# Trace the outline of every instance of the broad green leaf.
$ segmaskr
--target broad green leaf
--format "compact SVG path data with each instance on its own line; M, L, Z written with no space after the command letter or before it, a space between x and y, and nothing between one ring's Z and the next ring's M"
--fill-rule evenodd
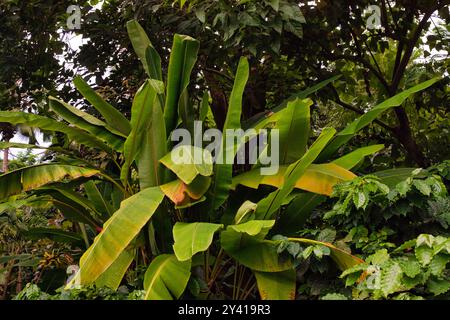
M427 283L427 287L430 292L437 296L445 293L450 290L450 281L447 280L449 279L430 279Z
M173 44L170 57L168 72L166 100L164 110L164 115L167 132L172 132L176 127L178 119L178 109L180 98L189 85L191 73L197 59L197 55L199 48L199 42L196 40L188 36L176 34L173 40Z
M76 127L77 127L88 132L99 139L103 141L113 149L117 151L123 151L123 136L115 135L122 133L115 131L116 134L112 133L113 130L102 121L64 102L53 97L49 97L50 104L50 108L65 120Z
M213 239L214 233L224 227L220 224L204 223L181 223L179 222L174 225L173 231L174 243L173 248L176 256L179 261L184 261L189 260L196 254L207 250L211 244Z
M164 170L159 161L167 152L167 138L162 106L162 102L159 104L155 102L151 109L151 113L143 128L144 132L140 146L140 152L136 155L136 159L139 175L140 188L143 189L160 185L165 181Z
M103 214L103 216L110 216L112 215L114 211L111 205L110 204L104 197L100 192L95 182L91 180L91 181L86 182L84 185L84 189L88 198L97 212L99 212Z
M236 150L234 144L230 146L226 145L227 135L225 130L232 129L240 129L241 125L242 101L244 92L249 76L249 65L246 58L242 57L239 62L238 68L230 98L228 110L225 122L224 124L221 147L219 153L216 158L226 160L228 154L232 153L234 155ZM212 200L212 209L217 210L225 201L229 195L229 191L232 181L232 164L224 163L227 161L222 161L222 164L216 163L214 170L214 181L210 196Z
M115 291L120 285L125 274L132 262L134 258L135 254L135 250L124 250L115 261L111 264L109 268L99 276L95 282L96 286L100 288L104 287L108 287Z
M303 100L297 99L288 103L287 108L281 111L282 114L275 128L279 130L280 160L280 164L290 164L296 161L302 157L306 151L310 132L310 107L313 103L311 99Z
M304 174L295 183L295 188L323 195L331 195L334 185L342 182L351 180L356 177L353 173L335 164L321 164L319 165L311 164L306 170ZM277 174L275 175L260 175L260 169L255 169L235 177L232 184L231 189L235 190L236 186L239 184L256 189L262 184L269 185L279 188L283 185L284 179L288 166L281 166Z
M129 122L124 116L121 112L108 103L80 77L74 79L74 84L79 92L83 95L86 100L100 113L105 120L108 125L121 133L127 137L131 130L131 127Z
M168 300L179 299L187 285L190 277L191 261L178 261L175 255L169 255L161 255L155 258L150 265L145 274L144 282L145 296L145 300Z
M288 257L279 256L277 252L277 246L275 242L263 239L267 234L275 222L272 220L253 220L246 223L230 226L226 230L221 233L221 244L226 253L243 265L255 271L268 272L280 272L293 268L292 260Z
M148 79L140 88L136 94L133 101L132 107L131 128L132 126L131 132L125 142L123 155L125 159L125 162L122 167L121 174L121 180L126 181L129 175L130 167L134 161L138 158L147 142L148 136L148 127L152 122L153 108L161 108L157 98L157 89ZM158 139L158 137L153 137L153 139ZM150 152L147 148L146 152Z
M16 125L24 124L30 127L42 129L42 130L60 132L66 134L69 139L90 147L97 148L111 153L111 148L106 145L103 141L83 130L73 127L71 127L59 121L49 118L29 113L21 112L0 111L0 122L4 122Z
M207 176L211 176L213 173L213 160L210 152L207 150L192 146L183 145L176 148L159 160L163 164L177 175L177 177L187 184L191 184L198 175Z
M335 246L330 243L319 241L301 238L289 238L289 241L297 242L312 245L319 245L324 246L330 249L331 253L331 257L342 271L353 267L359 264L364 263L364 260L352 255L349 253Z
M277 233L284 234L295 234L302 229L308 218L310 218L314 209L320 204L326 200L326 197L317 194L311 193L302 193L295 197L295 198L281 215L277 221L275 228Z
M413 171L417 169L418 168L396 168L394 169L390 169L373 173L373 175L379 177L381 182L386 185L390 188L394 188L397 184L407 179L411 176Z
M127 247L153 215L159 206L165 196L158 187L146 189L123 201L120 207L104 225L103 231L95 238L94 242L91 246L83 255L80 260L80 269L72 282L68 284L68 288L75 284L87 285L92 283L115 262L119 256Z
M270 273L266 272L254 272L256 279L259 292L262 300L295 300L296 288L296 273L294 269L281 272Z
M47 184L60 181L66 178L73 179L77 179L81 177L90 177L99 173L99 171L95 169L74 166L55 164L43 164L22 168L0 175L0 199L4 199L12 195L18 194L32 190Z
M132 20L127 22L127 28L128 34L134 49L143 66L145 71L150 79L154 79L162 81L161 60L159 55L154 48L144 29L142 27L136 20Z
M332 157L337 152L339 148L347 142L359 131L368 125L382 113L394 107L397 107L403 104L403 102L413 94L421 91L429 87L441 79L442 78L434 78L415 86L400 93L395 96L388 99L376 106L365 114L355 120L343 130L337 134L335 138L331 142L323 151L319 157L318 160L322 162Z
M385 145L374 145L366 147L360 148L345 155L331 162L339 166L348 170L352 169L354 167L360 162L367 156L371 155L383 149Z
M319 137L301 159L289 166L285 174L283 185L277 190L268 195L268 196L259 202L256 212L256 219L267 219L272 217L273 215L281 206L285 197L289 195L295 187L296 182L303 176L306 170L316 159L319 154L334 135L335 130L331 128L325 128Z
M49 239L56 242L68 243L72 243L76 244L82 243L83 238L79 234L72 232L65 231L60 229L52 228L31 228L25 231L22 231L22 233L27 239L38 240L45 238Z

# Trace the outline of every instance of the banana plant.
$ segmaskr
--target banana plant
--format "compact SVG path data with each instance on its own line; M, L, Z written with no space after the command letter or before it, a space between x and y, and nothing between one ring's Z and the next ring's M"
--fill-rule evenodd
M233 163L222 164L213 162L211 153L205 148L191 145L174 146L170 139L175 129L184 128L192 132L195 120L203 120L209 109L207 93L198 106L189 97L189 86L199 47L198 41L188 36L175 34L165 79L161 67L161 58L138 22L133 20L127 23L129 37L148 77L136 93L131 110L131 120L127 119L79 77L73 81L77 89L103 118L97 118L54 97L49 98L50 107L59 118L53 118L18 112L0 112L0 122L23 124L64 135L66 144L49 147L49 151L57 154L56 161L20 169L0 176L0 197L5 204L16 195L26 193L30 196L50 196L54 205L67 217L88 228L84 238L90 245L79 261L80 269L66 288L94 284L117 289L133 261L150 261L143 282L146 299L178 299L185 293L188 283L196 280L192 276L193 270L200 267L203 271L203 284L211 293L217 279L224 276L224 271L234 267L233 298L245 298L256 285L262 299L286 299L295 297L295 258L279 252L278 248L289 243L299 243L327 248L338 267L344 270L362 262L359 258L329 243L294 237L291 233L300 229L314 207L330 194L335 184L356 177L350 170L365 157L383 149L382 145L365 147L335 159L336 150L383 111L401 104L408 96L431 85L434 80L422 84L403 93L358 119L338 135L335 129L325 128L313 144L309 146L311 101L306 97L334 79L294 95L267 116L250 126L259 135L266 129L278 129L280 137L280 170L272 176L262 176L260 170L271 144L259 156L259 162L249 171L234 176ZM224 129L241 129L242 98L249 75L249 62L244 56L239 62L230 98ZM78 153L79 145L103 156L105 160L102 166ZM236 188L245 188L258 202L238 201L230 196ZM202 163L181 163L173 156L174 152L185 158L194 158L198 152L202 155ZM220 140L219 156L229 152L226 132ZM234 156L245 143L241 141L231 145ZM31 148L35 146L15 144L14 147ZM242 280L246 274L251 276L245 285ZM231 212L231 219L222 219ZM94 234L95 238L88 239L88 234Z

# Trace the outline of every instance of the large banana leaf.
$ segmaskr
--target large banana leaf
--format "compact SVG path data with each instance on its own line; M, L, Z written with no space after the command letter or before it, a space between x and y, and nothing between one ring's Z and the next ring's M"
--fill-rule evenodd
M280 216L275 227L275 232L277 233L286 235L291 234L295 234L302 229L307 220L311 215L314 209L320 204L326 200L326 197L318 194L310 193L303 193L296 196L286 209Z
M371 155L383 149L385 145L374 145L366 147L360 148L337 159L332 162L333 163L339 166L348 170L349 170L354 167L360 162L367 156Z
M364 262L365 261L329 243L314 240L299 238L289 238L289 241L302 243L312 245L320 245L328 247L331 251L331 257L342 271Z
M165 254L166 255L161 255L155 258L150 265L145 274L144 280L145 298L147 300L171 300L180 298L186 287L190 277L191 262L190 260L184 261L178 261L175 255L171 255Z
M211 153L207 150L192 146L182 145L184 146L177 147L166 155L159 161L176 174L178 178L186 184L191 184L198 175L205 176L211 176L213 173L213 161Z
M390 188L394 187L399 183L409 178L414 170L417 170L417 168L394 168L396 169L391 169L380 171L374 173L372 174L380 178L381 182L385 184Z
M178 120L178 109L180 98L187 93L183 93L187 88L189 84L191 73L197 59L197 55L199 48L199 42L196 40L188 36L176 34L173 40L173 44L170 57L168 72L166 95L166 99L164 111L164 115L167 132L172 132L176 127Z
M83 130L69 126L63 123L50 118L45 117L29 113L20 112L0 111L0 122L4 122L16 125L23 124L35 128L39 128L43 130L59 132L66 134L69 139L90 147L97 148L111 153L111 148L106 145L103 141Z
M292 260L287 257L278 256L277 247L274 242L263 239L270 229L274 224L274 220L253 220L246 223L230 226L226 230L221 233L221 245L225 252L241 264L255 271L268 272L281 272L293 268Z
M259 292L262 300L295 300L296 288L296 273L295 269L292 269L281 272L276 272L272 273L266 272L254 272L256 279Z
M429 87L441 79L442 78L438 77L424 82L411 88L406 90L399 94L386 100L372 109L368 112L355 120L343 130L339 132L331 142L322 152L318 159L318 161L322 162L332 157L340 147L350 140L356 133L368 125L382 113L394 107L398 107L409 97L413 94L423 90Z
M89 200L92 204L92 206L95 210L96 211L100 213L105 217L106 216L110 217L114 212L113 208L107 200L101 193L97 187L96 183L92 180L85 183L84 184L84 189L87 196Z
M104 287L108 287L113 290L117 290L125 274L133 260L135 255L135 250L124 250L115 261L111 264L109 268L99 276L95 282L96 286L100 288Z
M132 20L127 22L127 28L128 34L134 49L141 62L143 66L145 71L150 79L154 79L162 81L161 61L160 57L154 48L144 29L142 27L136 20Z
M234 145L229 146L225 144L227 140L226 130L231 129L240 129L241 127L240 118L241 120L243 93L249 77L249 65L246 58L241 58L239 64L230 98L228 111L224 125L221 148L216 158L226 160L227 155L231 149L234 155L235 149ZM223 161L223 164L216 163L214 173L215 171L213 186L210 195L212 203L212 209L216 210L224 203L228 196L230 187L232 182L232 164L228 164Z
M179 261L184 261L189 260L196 254L207 250L211 244L215 233L224 226L220 224L204 223L176 223L173 229L174 244L173 248L176 256Z
M0 199L4 199L12 195L18 194L32 190L47 184L60 181L66 178L71 179L76 179L82 177L90 177L99 173L99 171L95 169L74 166L55 164L41 164L39 165L21 168L7 173L0 176Z
M127 247L153 215L165 196L158 187L143 190L122 202L120 208L104 225L103 231L95 238L94 242L91 246L83 255L80 260L80 269L68 287L70 287L74 284L88 285L92 283L115 262L119 256Z
M123 135L119 131L114 130L102 121L64 102L53 97L49 97L50 104L50 108L63 118L65 120L74 126L84 130L103 141L113 149L117 151L123 151ZM111 131L114 131L114 135ZM118 136L122 135L122 137Z
M309 138L310 126L310 107L313 103L312 100L297 100L299 99L289 102L287 108L283 110L279 120L275 129L279 129L280 160L280 164L290 164L301 158L307 150L307 143Z
M142 151L142 146L146 145L148 132L147 131L148 127L152 122L153 108L161 108L157 98L158 90L162 89L154 82L157 80L147 80L140 88L136 94L133 101L132 108L131 125L132 129L130 134L126 140L124 146L124 151L123 155L125 159L125 162L122 167L121 174L121 180L125 182L128 178L130 167ZM147 147L146 149L147 153L149 151ZM157 139L157 137L153 137L153 139Z
M356 177L356 175L349 171L335 164L322 164L318 165L312 164L305 170L305 173L295 183L295 188L302 189L311 192L326 195L330 195L335 184L350 180ZM245 173L235 177L232 184L231 189L234 190L238 184L239 184L256 189L262 184L269 185L279 188L283 185L284 179L288 166L282 166L276 175L265 176L260 174L260 170L256 169Z
M295 187L296 183L304 174L306 170L316 159L319 154L331 139L335 133L335 130L331 128L325 128L319 137L301 159L289 166L285 174L283 185L277 190L273 192L259 202L255 214L257 219L270 219L273 215L281 206L285 197L289 195Z
M25 238L33 240L39 240L45 238L49 239L56 242L68 243L78 245L82 244L83 238L79 234L72 232L65 231L60 229L52 228L32 228L22 232Z
M79 92L83 95L86 100L102 115L108 125L115 130L119 132L126 137L131 132L131 127L129 122L121 112L108 103L80 77L74 79L74 84Z

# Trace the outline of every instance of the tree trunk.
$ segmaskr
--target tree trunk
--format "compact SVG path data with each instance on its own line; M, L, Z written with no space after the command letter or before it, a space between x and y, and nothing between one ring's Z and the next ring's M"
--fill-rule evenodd
M7 148L3 150L3 155L2 172L4 173L8 172L9 168L9 148Z

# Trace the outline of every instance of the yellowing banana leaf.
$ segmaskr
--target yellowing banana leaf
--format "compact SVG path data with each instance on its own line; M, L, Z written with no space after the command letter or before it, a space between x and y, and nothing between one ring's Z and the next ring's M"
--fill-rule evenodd
M164 195L158 187L146 189L123 201L120 207L104 225L103 231L95 238L94 242L91 246L83 255L80 260L80 269L72 282L68 284L69 289L74 284L88 285L92 283L115 262L118 257L127 247L151 218L163 200Z
M147 300L168 300L179 299L186 287L190 277L191 261L178 261L175 255L171 255L165 254L166 255L161 255L155 258L150 265L145 274L144 280L145 298Z
M120 285L125 274L132 262L134 258L135 254L135 250L132 249L128 250L124 250L115 261L111 264L109 268L99 276L95 282L96 286L100 288L103 287L108 287L115 291Z
M283 185L277 190L268 195L267 197L258 202L258 206L256 210L256 219L262 219L262 220L271 218L273 215L281 206L285 197L289 195L295 187L298 180L303 176L307 169L316 159L319 154L335 134L335 130L331 128L325 128L319 137L301 159L290 165L286 171Z
M16 125L23 124L35 128L43 129L41 130L60 132L66 134L69 139L90 147L101 149L109 153L111 152L111 148L104 143L103 141L83 130L73 127L71 127L59 121L49 118L29 113L21 112L0 111L0 122L4 122Z
M220 224L204 223L179 223L179 222L174 225L173 231L174 243L173 248L176 256L179 261L184 261L189 260L196 254L207 250L211 244L215 233L224 226Z
M258 272L254 271L257 283L258 290L260 294L262 300L295 300L296 294L296 273L295 269L291 269L285 271L272 273L266 272Z
M76 179L82 177L90 177L99 173L99 171L95 169L74 166L55 164L41 164L39 165L21 168L7 173L0 176L0 199L4 199L12 195L14 195L29 191L50 183L61 181L66 178L71 179Z
M335 246L330 243L313 240L301 238L289 238L289 241L296 242L313 245L322 245L328 247L331 251L331 257L342 271L364 262L365 261Z
M198 175L190 185L187 185L182 181L178 179L169 183L165 184L160 187L162 191L176 206L176 208L185 208L201 202L205 200L204 195L208 189L211 183L211 178Z
M323 195L330 195L335 184L350 180L351 180L357 176L349 171L335 164L321 164L319 165L311 164L306 170L299 180L296 181L295 188ZM257 190L260 184L269 185L279 188L283 185L285 174L289 166L281 166L278 173L276 175L264 176L260 174L260 170L256 169L245 173L235 177L231 188L233 191L240 184Z
M205 176L211 176L213 173L213 160L210 152L207 150L192 146L183 145L176 148L159 160L159 161L176 174L178 178L186 184L191 184L198 175Z
M229 106L224 126L221 147L219 154L217 155L217 159L225 159L227 154L235 151L235 145L225 146L225 142L227 139L226 130L231 129L240 129L241 125L242 101L244 92L249 76L249 65L246 58L242 57L240 60L229 102ZM214 174L215 172L213 185L210 191L211 207L213 210L217 210L225 201L229 195L229 191L232 181L232 164L227 164L222 160L223 164L215 163Z
M121 112L108 103L80 77L74 79L74 84L77 89L83 96L102 116L110 127L119 132L125 137L130 133L131 127L129 122Z

